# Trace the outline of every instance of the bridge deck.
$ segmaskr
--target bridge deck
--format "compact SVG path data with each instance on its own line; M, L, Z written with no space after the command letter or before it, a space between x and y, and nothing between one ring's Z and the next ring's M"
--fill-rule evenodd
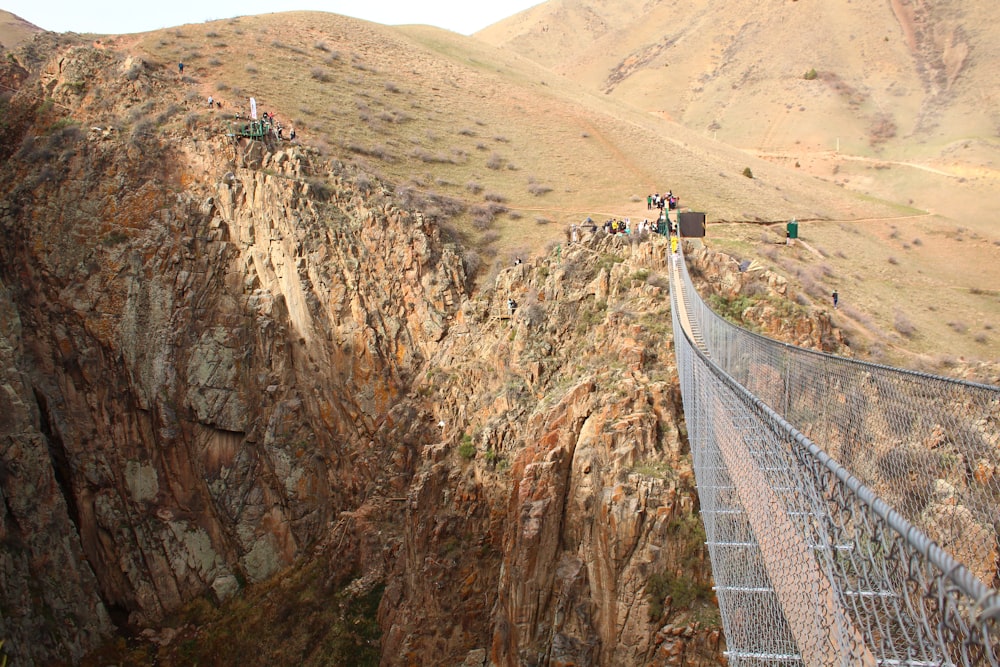
M875 658L866 647L859 633L847 624L829 580L821 570L811 546L793 523L782 499L768 481L766 472L758 465L753 454L752 434L731 423L714 429L719 450L758 543L765 569L805 664L810 665L876 664ZM680 273L681 254L677 253L670 257L671 289L678 289L674 303L681 326L698 348L708 354L700 330L689 316L692 295L687 294ZM714 414L727 415L730 411L721 406Z

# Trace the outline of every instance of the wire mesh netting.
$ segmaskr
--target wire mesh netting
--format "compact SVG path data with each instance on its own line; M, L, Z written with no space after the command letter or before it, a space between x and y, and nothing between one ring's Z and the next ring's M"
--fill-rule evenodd
M997 591L1000 514L1000 389L844 359L783 344L738 328L714 314L697 295L680 255L671 271L675 348L700 502L730 661L734 665L997 665L1000 653L1000 596Z

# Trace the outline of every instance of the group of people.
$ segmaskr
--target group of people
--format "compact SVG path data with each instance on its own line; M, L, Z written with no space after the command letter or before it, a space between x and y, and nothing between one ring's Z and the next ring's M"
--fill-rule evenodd
M271 134L279 140L285 140L284 129L282 125L278 122L274 114L266 112L262 113L260 122L253 118L250 123L260 123L261 134ZM289 140L294 141L296 137L296 132L293 126L289 131L287 138ZM237 122L246 120L240 113L236 111L235 118ZM251 128L250 125L245 124L242 126L244 134L247 134ZM209 98L210 104L212 98Z
M667 194L662 196L658 193L652 194L647 196L647 210L658 209L662 211L665 207L671 210L676 210L678 203L678 198L669 190Z
M634 225L629 217L607 219L600 227L608 235L621 234L635 234L654 233L666 236L677 233L677 223L671 220L665 209L676 210L678 199L671 191L663 198L659 194L649 195L647 203L650 209L655 205L661 211L655 220L644 219ZM593 233L597 231L599 226L589 215L583 222L570 226L569 239L571 243L577 242L581 231L588 230Z
M266 126L270 126L276 137L280 140L284 139L283 133L284 131L283 126L277 120L273 113L269 114L266 110L262 115L262 119ZM294 127L289 130L289 140L295 140L296 134Z
M616 234L620 233L631 234L631 223L630 218L627 217L621 220L614 218L606 220L603 226L604 231L609 234Z
M620 220L613 218L605 221L603 228L606 233L611 234L616 234L620 233L627 234L641 234L649 232L659 233L663 233L660 228L660 222L651 222L646 218L634 225L628 216Z

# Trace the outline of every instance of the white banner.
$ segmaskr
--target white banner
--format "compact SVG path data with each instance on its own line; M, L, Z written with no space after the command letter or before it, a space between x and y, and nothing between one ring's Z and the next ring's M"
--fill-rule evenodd
M251 118L255 120L257 119L257 107L255 98L251 96L250 101L250 110Z

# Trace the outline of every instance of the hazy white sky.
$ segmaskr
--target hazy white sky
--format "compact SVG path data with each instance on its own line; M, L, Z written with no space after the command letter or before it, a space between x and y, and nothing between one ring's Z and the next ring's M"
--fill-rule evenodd
M388 25L413 24L429 24L463 34L470 34L500 20L537 4L543 0L293 0L289 2L277 0L0 0L0 7L46 30L64 32L117 34L148 31L188 23L195 23L238 16L297 10L320 10L350 16Z

